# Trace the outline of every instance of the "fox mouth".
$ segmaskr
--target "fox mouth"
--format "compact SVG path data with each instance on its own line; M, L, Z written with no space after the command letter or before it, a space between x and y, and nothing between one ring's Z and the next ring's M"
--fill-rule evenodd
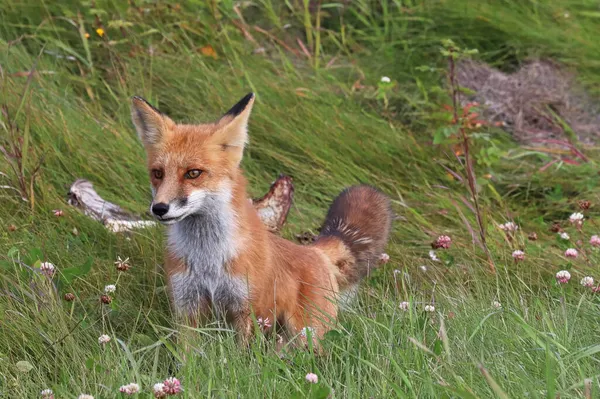
M174 224L184 219L187 215L182 215L178 217L156 217L156 218L159 222L163 224L168 225Z

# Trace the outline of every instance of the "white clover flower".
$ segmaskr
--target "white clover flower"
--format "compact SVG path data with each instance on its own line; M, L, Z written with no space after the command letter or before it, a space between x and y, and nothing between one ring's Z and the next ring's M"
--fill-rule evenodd
M54 276L56 269L54 265L52 263L48 262L42 262L40 265L40 271L45 275L50 278Z
M318 377L316 374L312 373L308 373L305 378L307 382L314 384L318 383Z
M594 286L594 281L593 277L589 276L585 276L587 277L582 278L580 282L580 283L582 286L590 288Z
M382 253L379 258L378 260L379 264L385 264L389 262L390 258L388 254L386 253Z
M583 214L579 212L574 212L576 213L571 214L569 218L569 221L573 223L574 222L580 221L584 220L584 216Z
M155 383L153 387L153 393L155 398L163 398L167 396L168 395L166 392L165 387L166 389L165 384L161 383Z
M426 305L424 308L425 312L427 312L431 313L435 311L435 307L432 305Z
M399 304L399 308L403 311L408 311L410 307L410 303L406 301L404 301Z
M559 233L560 238L564 240L569 240L570 238L569 234L565 232L560 232L562 233Z
M492 302L492 307L496 309L498 309L502 308L502 306L500 302L495 300L495 301Z
M392 80L388 77L386 76L382 76L384 77L381 77L381 82L384 83L390 83L391 81Z
M512 254L512 256L515 260L516 262L523 261L525 258L525 254L523 251L519 250L515 250Z
M41 391L41 395L42 399L54 399L54 394L52 390L53 389L45 389Z
M272 325L269 318L268 317L263 319L264 318L260 317L257 319L257 323L260 328L265 329L272 327Z
M516 232L519 228L519 226L513 222L511 221L512 222L507 222L503 224L500 224L499 227L502 230L506 232Z
M564 284L568 283L571 277L571 276L569 272L565 270L562 270L558 272L557 271L556 278L559 284Z
M111 341L111 337L105 334L102 334L98 339L98 343L102 345L107 343Z
M584 215L581 213L577 212L572 214L571 215L569 218L570 223L578 227L581 227L584 221Z
M579 254L577 250L573 248L570 248L565 251L565 256L569 258L577 258Z
M106 285L104 289L104 292L107 294L114 293L116 290L116 285L112 285L112 284L110 285Z
M312 336L314 336L315 332L315 328L311 327L304 327L301 331L300 333L302 337L306 338L310 332L311 337Z
M440 261L435 252L436 251L430 250L429 252L429 256L431 260L435 262L439 262Z
M119 390L120 392L125 394L128 395L133 395L139 392L140 390L140 386L136 383L129 383L129 384L121 386Z

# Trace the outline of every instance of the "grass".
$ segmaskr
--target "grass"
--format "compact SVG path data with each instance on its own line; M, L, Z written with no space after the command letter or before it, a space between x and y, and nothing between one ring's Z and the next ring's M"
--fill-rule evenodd
M573 69L593 95L599 86L595 2L583 0L547 1L362 1L321 4L264 0L244 7L228 1L128 5L123 2L6 2L0 9L0 102L3 107L1 146L22 148L16 174L10 167L16 159L0 158L1 185L18 188L19 174L28 182L41 161L41 168L26 189L26 203L14 189L0 190L0 397L33 398L44 388L53 388L57 398L74 398L82 392L101 398L119 398L118 387L133 381L144 388L139 397L149 397L152 384L173 375L182 380L186 397L353 397L544 398L597 397L598 393L598 298L576 283L586 274L598 278L598 252L588 247L589 236L598 233L597 206L588 210L582 233L565 222L581 199L599 203L596 146L583 148L590 161L577 166L560 161L566 154L520 147L503 130L485 128L486 140L473 140L479 193L490 250L498 271L494 276L488 272L486 256L468 231L477 228L462 169L449 145L432 145L433 131L448 124L438 110L450 101L444 81L445 60L439 50L443 39L452 39L461 47L479 49L477 57L508 71L532 57L551 57ZM250 128L251 141L243 162L252 195L261 195L279 172L293 176L296 189L295 203L282 235L288 238L319 226L329 202L343 187L362 181L379 186L391 196L398 217L388 251L392 260L366 280L354 305L341 315L338 328L324 340L325 354L319 358L306 351L292 351L280 358L271 343L258 336L248 353L237 348L234 333L214 324L191 332L192 350L188 353L177 337L190 329L173 323L161 269L163 249L163 228L140 230L127 236L112 234L65 203L65 194L76 177L91 179L102 196L138 213L144 213L151 198L143 151L129 119L129 97L140 94L177 120L213 120L250 90L258 93ZM452 248L438 253L443 262L429 260L430 243L439 234L452 236ZM60 270L53 283L30 270L49 260ZM496 225L513 219L522 227L511 241ZM118 288L109 306L98 301L105 285L116 283ZM394 81L385 107L378 82L384 74ZM560 220L572 241L559 240L548 228ZM563 268L574 276L569 284L559 287L552 276ZM132 270L120 274L113 265L118 256L131 259ZM481 151L493 145L501 151L497 159L485 159ZM581 251L579 259L565 259L564 250L575 245ZM510 253L523 248L527 259L516 265ZM317 386L303 381L309 371L320 376ZM103 348L97 342L101 333L113 337ZM412 303L408 313L398 309L402 300ZM66 292L75 293L75 302L63 301ZM435 304L435 313L424 313L426 304ZM53 209L63 209L64 217L54 217ZM526 239L530 232L537 232L537 242ZM490 305L499 300L501 310Z

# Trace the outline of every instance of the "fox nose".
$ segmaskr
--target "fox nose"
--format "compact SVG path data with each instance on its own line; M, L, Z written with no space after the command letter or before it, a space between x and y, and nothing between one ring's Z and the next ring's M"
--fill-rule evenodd
M154 214L160 217L161 217L168 213L169 209L169 204L163 203L158 203L153 205L151 209Z

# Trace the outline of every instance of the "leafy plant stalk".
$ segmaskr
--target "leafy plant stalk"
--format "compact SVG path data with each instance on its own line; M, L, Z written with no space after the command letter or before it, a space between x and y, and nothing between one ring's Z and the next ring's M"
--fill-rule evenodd
M458 126L458 130L460 133L462 147L465 155L465 167L467 174L468 186L472 196L482 245L488 259L489 268L492 273L496 273L496 269L486 242L485 229L483 224L483 220L481 210L479 206L476 185L476 180L475 173L472 162L472 158L470 153L469 138L462 123L459 122L458 108L460 103L459 99L460 93L458 85L456 81L456 58L458 54L454 48L450 47L448 56L449 68L449 77L452 99L452 109L454 121Z

